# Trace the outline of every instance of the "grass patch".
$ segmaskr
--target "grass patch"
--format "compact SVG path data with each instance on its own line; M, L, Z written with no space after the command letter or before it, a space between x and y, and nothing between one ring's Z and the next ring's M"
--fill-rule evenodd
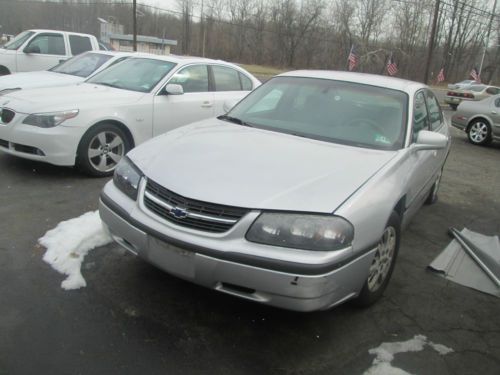
M267 76L273 76L287 71L289 71L285 69L281 69L273 67L256 65L243 64L239 64L240 66L248 71L254 75Z

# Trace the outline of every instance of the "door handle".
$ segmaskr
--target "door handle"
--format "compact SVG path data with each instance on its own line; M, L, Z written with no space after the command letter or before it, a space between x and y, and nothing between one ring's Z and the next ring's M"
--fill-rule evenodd
M495 110L491 111L491 114L497 114L497 111L493 111Z
M213 102L208 101L204 101L201 106L201 107L205 108L209 108L213 106Z

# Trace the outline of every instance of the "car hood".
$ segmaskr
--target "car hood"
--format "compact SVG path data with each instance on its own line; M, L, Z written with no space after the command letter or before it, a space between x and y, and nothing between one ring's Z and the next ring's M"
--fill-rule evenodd
M17 73L0 77L0 90L19 88L23 89L47 87L52 87L69 85L78 83L84 80L84 78L72 75L57 73L49 71L37 71L33 72Z
M204 201L234 206L262 209L302 211L331 213L393 157L398 152L366 149L308 139L286 134L236 125L214 119L180 128L153 139L131 151L129 157L150 179L183 196Z
M82 83L69 86L48 88L31 89L15 91L0 97L0 106L6 106L20 113L32 113L58 111L59 110L96 108L102 106L124 105L131 104L146 94L143 93L118 89L105 86L87 83Z

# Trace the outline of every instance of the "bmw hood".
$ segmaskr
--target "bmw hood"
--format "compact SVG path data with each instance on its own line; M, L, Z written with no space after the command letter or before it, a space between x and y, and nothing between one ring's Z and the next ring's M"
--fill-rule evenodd
M109 107L115 105L125 105L134 103L142 97L144 93L118 89L105 86L87 83L82 83L74 85L61 87L44 88L21 90L12 92L0 97L0 106L5 106L21 113L38 113L74 109L91 109L103 106Z
M49 71L37 71L35 72L18 73L0 77L0 91L8 89L25 89L47 87L52 87L70 85L78 83L84 80L84 78L72 75L57 73Z
M287 210L331 213L393 157L398 152L373 150L341 145L232 124L215 119L211 119L175 130L145 143L129 153L130 159L151 179L172 191L189 198L227 205L258 209Z

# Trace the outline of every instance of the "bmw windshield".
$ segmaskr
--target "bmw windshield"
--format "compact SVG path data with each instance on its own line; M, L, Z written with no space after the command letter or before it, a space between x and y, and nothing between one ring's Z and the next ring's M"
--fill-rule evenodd
M96 84L127 90L143 92L150 92L171 70L176 64L168 61L146 58L129 58L98 73L85 82Z
M406 127L408 97L406 93L400 91L356 83L313 78L291 77L276 77L250 94L227 114L219 119L238 124L291 134L303 137L356 146L376 149L395 150L403 147Z

